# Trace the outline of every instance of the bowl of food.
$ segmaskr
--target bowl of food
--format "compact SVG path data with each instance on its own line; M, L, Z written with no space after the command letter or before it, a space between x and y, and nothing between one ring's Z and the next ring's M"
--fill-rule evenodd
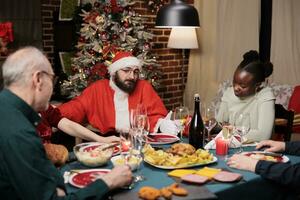
M136 170L139 165L141 161L141 158L140 158L136 156L132 155L133 156L129 156L127 163L130 167L132 171ZM126 158L122 155L118 155L111 158L112 165L113 164L115 166L125 165L126 164L125 159Z
M75 155L79 162L86 166L92 167L96 167L101 166L105 164L109 161L112 156L114 149L110 144L102 144L95 147L94 143L92 148L91 143L82 143L75 146L74 145L73 151Z

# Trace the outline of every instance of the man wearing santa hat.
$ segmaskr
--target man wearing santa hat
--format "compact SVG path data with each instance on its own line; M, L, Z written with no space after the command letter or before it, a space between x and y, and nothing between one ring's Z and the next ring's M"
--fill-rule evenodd
M59 109L64 117L79 123L87 122L95 128L99 130L101 134L105 135L107 133L116 131L117 132L129 130L130 126L130 110L133 109L142 104L146 109L149 120L151 132L156 132L159 128L161 132L177 134L177 128L174 122L170 118L170 112L167 116L167 111L163 103L151 85L145 80L140 80L139 76L142 65L141 61L132 55L131 52L120 52L117 53L108 69L110 74L110 80L99 80L92 84L83 91L80 96L76 97L70 101L59 106Z

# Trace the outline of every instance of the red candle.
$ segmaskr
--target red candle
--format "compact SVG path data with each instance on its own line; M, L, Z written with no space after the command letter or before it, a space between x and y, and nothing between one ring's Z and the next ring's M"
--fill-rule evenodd
M228 153L228 142L227 140L222 138L223 137L218 137L218 139L217 137L215 141L216 145L216 154L219 155L227 155Z
M122 141L121 139L121 148L122 152L126 152L129 151L131 144L131 142L129 141Z

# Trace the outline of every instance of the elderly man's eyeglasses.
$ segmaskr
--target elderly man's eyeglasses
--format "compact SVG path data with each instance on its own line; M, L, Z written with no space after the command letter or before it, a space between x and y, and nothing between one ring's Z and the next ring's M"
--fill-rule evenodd
M51 80L54 85L56 82L55 74L52 74L45 71L41 71L41 73L46 74Z
M129 68L125 68L120 70L123 72L128 76L129 76L132 72L135 77L139 77L140 73L140 70L136 68L135 69Z

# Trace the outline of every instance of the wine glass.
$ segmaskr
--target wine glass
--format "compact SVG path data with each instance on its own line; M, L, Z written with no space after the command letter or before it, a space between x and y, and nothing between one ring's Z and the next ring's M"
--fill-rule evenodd
M148 143L148 136L150 132L150 124L149 119L147 116L143 131L143 137L146 144Z
M183 106L179 106L181 107L176 107L174 111L173 120L174 120L176 125L178 129L178 134L181 140L182 138L183 140L183 132L186 121L189 115L189 111L187 107Z
M237 133L240 137L240 142L241 142L239 151L237 152L239 153L243 152L243 150L242 145L244 141L243 142L243 137L249 132L250 128L250 114L248 113L237 113L235 117L235 121L234 123L235 129L235 133Z
M120 153L121 155L124 159L126 162L128 159L128 158L132 144L131 136L130 132L126 131L120 131L120 141L121 153Z
M130 112L130 124L131 128L137 128L138 126L141 127L145 125L143 119L141 119L147 116L147 111L144 105L143 107L143 104L137 104L136 108L131 109Z
M139 182L145 180L145 178L140 172L140 166L143 159L142 153L143 143L143 130L136 128L132 128L131 130L130 128L132 142L132 146L130 152L130 156L134 157L134 161L135 159L137 162L136 176L134 176L134 182Z
M211 135L210 134L212 129L216 126L217 122L215 116L215 110L212 106L204 107L203 105L203 110L202 114L203 113L202 117L204 124L204 125L207 130L207 141L208 143L211 139Z

